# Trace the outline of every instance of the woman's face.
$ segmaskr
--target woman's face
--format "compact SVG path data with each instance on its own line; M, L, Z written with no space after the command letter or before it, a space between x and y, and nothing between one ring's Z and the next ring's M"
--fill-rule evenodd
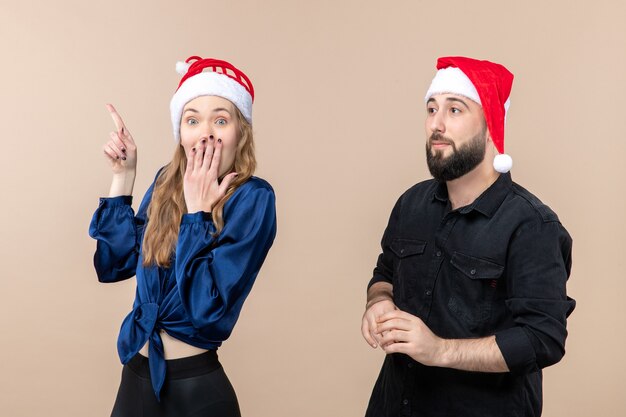
M234 106L229 100L215 96L201 96L188 102L183 109L180 130L181 143L188 158L193 148L202 152L208 146L216 146L218 139L221 139L222 149L219 171L220 177L229 172L234 164L238 140L239 124Z

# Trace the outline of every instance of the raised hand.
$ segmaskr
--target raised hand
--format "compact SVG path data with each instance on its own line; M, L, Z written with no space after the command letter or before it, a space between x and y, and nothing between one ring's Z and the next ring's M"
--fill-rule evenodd
M103 147L104 155L110 162L113 174L113 177L109 193L109 197L115 197L123 195L132 195L136 173L137 157L137 149L131 134L126 127L121 117L110 103L106 105L116 127L116 131L110 133L110 140Z
M220 159L223 145L221 139L208 143L204 138L200 145L189 152L187 156L187 165L183 183L185 200L188 213L194 213L200 211L211 212L216 203L225 195L228 188L237 175L237 173L229 173L219 182L219 171Z
M110 132L110 139L103 147L104 154L109 161L111 165L112 170L115 175L126 173L130 171L135 172L137 161L137 148L132 136L126 127L121 117L111 104L106 105L116 127L116 131Z

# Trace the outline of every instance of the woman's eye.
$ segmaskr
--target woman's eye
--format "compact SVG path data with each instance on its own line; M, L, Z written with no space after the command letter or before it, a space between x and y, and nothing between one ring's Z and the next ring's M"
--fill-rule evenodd
M219 125L224 125L228 122L224 119L222 118L218 119L217 119L215 123Z
M187 119L187 124L190 125L194 125L198 123L196 119L190 118L191 119Z

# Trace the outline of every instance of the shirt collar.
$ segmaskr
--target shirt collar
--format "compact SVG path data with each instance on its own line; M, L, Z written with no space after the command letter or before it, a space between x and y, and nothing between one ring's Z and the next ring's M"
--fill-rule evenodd
M479 212L488 217L492 217L495 212L502 203L509 192L512 185L512 181L510 173L499 174L498 179L476 199L470 204L459 209L460 214L466 214L474 210ZM445 182L439 182L433 194L433 200L437 200L444 203L448 203L448 190Z

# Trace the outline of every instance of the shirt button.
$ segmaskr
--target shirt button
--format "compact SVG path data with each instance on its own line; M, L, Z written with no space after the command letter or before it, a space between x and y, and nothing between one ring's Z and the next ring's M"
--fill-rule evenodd
M401 249L400 252L400 254L403 254L405 250L403 249Z
M475 275L476 273L476 269L472 269L470 272L471 275Z
M441 251L437 251L436 254L437 257L441 257L442 254Z
M408 399L405 399L402 401L403 405L408 405L409 401Z
M409 363L408 364L408 368L413 368L414 366L415 365L411 362Z
M430 290L426 290L428 291L425 291L425 293L427 296L431 296L432 292Z

